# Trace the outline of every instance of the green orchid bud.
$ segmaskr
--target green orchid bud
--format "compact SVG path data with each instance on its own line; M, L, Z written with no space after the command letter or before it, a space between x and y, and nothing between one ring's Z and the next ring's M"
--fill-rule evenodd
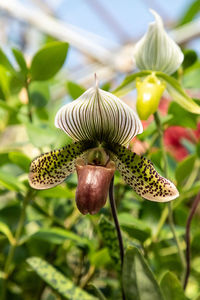
M136 82L137 96L137 102L136 106L138 114L141 120L147 120L149 116L157 111L160 100L161 97L166 87L165 83L160 81L154 74L147 76L142 82L140 78L137 78Z
M180 48L165 31L161 17L154 11L150 10L152 14L153 14L155 18L155 22L150 23L147 33L139 40L135 46L134 53L134 57L136 65L140 70L146 70L161 71L169 75L173 73L178 69L182 62L184 58L184 56Z

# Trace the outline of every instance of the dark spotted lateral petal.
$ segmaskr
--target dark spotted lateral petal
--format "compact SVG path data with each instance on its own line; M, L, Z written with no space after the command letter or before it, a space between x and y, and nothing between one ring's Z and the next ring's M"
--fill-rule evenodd
M65 180L67 176L68 176L75 171L75 162L78 157L83 157L86 150L94 146L88 142L81 142L77 143L73 143L59 150L55 150L44 154L40 156L33 160L30 167L29 178L29 183L32 188L37 189L46 189L51 188L59 184Z
M144 198L152 201L165 202L172 200L178 197L179 195L178 191L173 183L168 180L157 173L152 163L144 157L138 155L134 153L122 146L116 144L112 145L106 147L110 149L111 160L115 161L116 167L118 169L126 183L132 187L135 191L138 194Z

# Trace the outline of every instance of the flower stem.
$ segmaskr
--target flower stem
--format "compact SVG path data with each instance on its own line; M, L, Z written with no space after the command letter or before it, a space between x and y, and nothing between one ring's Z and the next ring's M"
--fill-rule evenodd
M122 236L118 219L117 215L117 211L115 202L114 197L114 175L113 177L110 184L109 191L109 197L111 209L112 214L114 221L118 239L120 252L121 264L121 268L123 268L124 254L124 249ZM123 284L122 287L122 299L124 300L126 299L125 296L123 288Z
M172 231L173 237L177 246L177 248L180 259L183 269L184 270L186 265L184 255L180 245L180 242L176 233L175 227L173 219L173 213L172 206L171 202L168 202L168 218L171 231ZM162 153L163 161L164 162L163 166L164 176L167 177L168 177L168 167L167 156L164 145L163 133L163 129L160 118L158 113L157 111L154 115L155 122L157 127L160 140L160 145Z
M184 289L186 289L190 273L190 228L192 220L198 205L200 202L200 192L199 192L192 204L192 206L187 220L186 229L186 270L184 282Z
M3 300L6 299L6 295L7 285L8 279L11 273L10 268L14 255L20 239L24 224L26 213L26 209L29 202L30 198L32 195L32 190L29 190L24 198L23 204L20 216L15 235L15 243L14 243L10 246L7 258L5 262L4 273L4 280L2 290L2 295L1 299Z

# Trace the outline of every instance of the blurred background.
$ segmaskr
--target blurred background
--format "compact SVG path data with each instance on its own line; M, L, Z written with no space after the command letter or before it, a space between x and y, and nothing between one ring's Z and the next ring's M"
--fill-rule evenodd
M65 67L63 70L64 76L81 84L88 84L96 71L101 79L105 81L112 79L121 73L126 72L131 72L134 68L134 64L132 60L132 48L135 42L146 32L149 22L153 21L153 17L149 11L149 8L156 10L163 19L166 28L174 39L180 44L193 49L200 53L200 25L199 12L200 2L189 0L166 1L152 0L143 0L139 1L135 0L116 1L96 0L78 0L74 1L66 0L0 0L0 46L9 54L11 47L16 47L23 51L28 61L41 45L51 39L55 39L67 41L71 45Z

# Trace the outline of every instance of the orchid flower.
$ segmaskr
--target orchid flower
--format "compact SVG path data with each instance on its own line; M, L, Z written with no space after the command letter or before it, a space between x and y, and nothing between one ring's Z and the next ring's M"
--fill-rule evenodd
M144 80L137 78L136 87L138 95L137 100L137 111L139 115L142 120L146 120L150 115L156 112L162 95L166 87L166 82L156 77L156 71L164 73L167 75L174 73L180 66L183 61L184 56L180 48L165 31L161 17L154 11L150 10L155 17L155 21L149 24L148 32L139 40L135 46L134 51L134 58L137 68L142 71L146 70L151 71L150 75L146 76Z
M77 171L78 177L78 184L76 194L76 200L77 206L81 213L86 214L88 213L93 214L98 212L105 204L110 183L115 171L118 170L126 183L134 189L136 193L146 199L154 201L163 202L169 201L175 199L179 194L174 184L157 173L152 163L144 157L138 155L127 149L127 147L132 138L143 131L142 124L135 112L118 98L112 94L101 89L96 85L85 92L76 100L60 108L56 115L55 121L55 125L62 130L73 139L73 143L61 149L52 151L44 154L34 159L30 166L29 181L32 188L37 189L46 189L54 187L62 182L72 173Z

